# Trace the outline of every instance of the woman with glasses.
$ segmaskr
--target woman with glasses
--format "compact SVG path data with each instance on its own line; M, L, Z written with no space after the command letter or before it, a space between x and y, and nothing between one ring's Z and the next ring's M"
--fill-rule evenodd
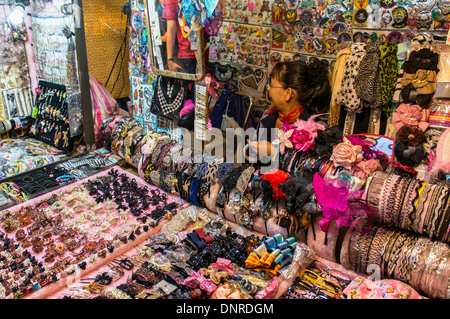
M317 59L313 59L308 63L298 60L294 61L278 62L274 67L270 76L267 86L268 97L272 107L266 111L260 121L258 129L258 141L249 141L249 146L256 150L256 154L260 154L265 151L267 155L271 156L276 150L275 146L271 143L275 138L273 128L281 128L283 121L291 124L300 119L307 120L312 114L328 113L331 97L331 86L328 77L328 67Z

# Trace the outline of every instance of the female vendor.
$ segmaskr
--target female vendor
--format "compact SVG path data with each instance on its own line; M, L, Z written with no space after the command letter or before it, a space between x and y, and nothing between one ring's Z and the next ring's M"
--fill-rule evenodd
M331 96L331 86L328 77L328 71L326 65L316 59L312 59L310 63L306 63L301 61L293 61L279 62L274 66L267 85L268 94L272 107L266 111L260 121L258 128L258 136L257 141L249 141L250 149L249 154L266 155L270 157L278 150L272 143L275 139L277 133L272 128L278 129L282 128L283 123L287 123L291 124L295 122L299 119L308 120L311 115L316 114L326 113L329 107Z

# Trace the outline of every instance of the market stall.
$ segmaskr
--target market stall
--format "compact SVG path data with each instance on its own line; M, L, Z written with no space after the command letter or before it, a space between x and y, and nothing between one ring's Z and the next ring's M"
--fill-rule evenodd
M0 140L0 241L0 299L258 299L450 299L450 291L449 108L448 53L447 34L449 30L447 4L441 0L402 3L367 1L259 1L173 2L131 0L115 11L126 19L127 36L99 18L100 24L120 36L121 69L128 64L130 91L127 111L117 114L117 103L106 87L87 73L83 18L79 13L70 1L17 1L13 4L0 4L1 36L5 41L5 52L0 52L1 133L29 130L22 136ZM8 21L17 7L30 13L16 25ZM273 129L268 136L261 136L264 128Z

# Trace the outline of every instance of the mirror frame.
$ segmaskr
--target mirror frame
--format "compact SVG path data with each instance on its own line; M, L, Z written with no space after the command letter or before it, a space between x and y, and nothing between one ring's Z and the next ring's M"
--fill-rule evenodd
M158 75L177 78L194 81L200 81L206 76L205 69L205 58L204 53L205 43L203 35L204 30L203 29L196 31L197 43L197 73L195 74L165 70L161 70L155 67L156 63L153 48L152 35L151 31L149 10L148 3L149 0L144 0L145 12L146 16L145 21L146 29L147 27L148 40L147 44L149 51L151 62L151 68L152 72Z

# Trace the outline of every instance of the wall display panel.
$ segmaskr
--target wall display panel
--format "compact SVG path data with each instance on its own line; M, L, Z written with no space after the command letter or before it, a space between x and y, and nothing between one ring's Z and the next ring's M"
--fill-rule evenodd
M406 30L425 31L429 30L442 31L447 31L449 26L447 20L449 12L447 4L443 1L430 0L428 1L354 1L354 11L353 22L356 27L378 28L396 30Z
M210 39L210 50L209 56L211 61L215 61L230 62L238 64L267 68L268 64L268 52L270 48L271 29L268 27L229 22L224 21L218 33Z
M330 2L324 1L281 1L273 1L272 12L272 48L296 52L314 53L321 56L335 56L338 48L347 44L346 38L346 34L342 35L340 33L348 33L351 29L351 9L346 1L339 3L335 1Z
M224 4L223 19L229 21L260 25L271 25L271 11L270 0L253 1L237 0L227 0Z
M85 31L89 35L86 39L86 43L88 58L89 73L102 83L108 83L108 87L115 98L119 98L128 97L130 87L128 69L127 64L129 53L127 30L127 21L128 17L122 13L121 9L125 2L116 0L114 1L86 1L83 8L85 20Z
M29 73L29 69L24 42L19 40L15 39L13 31L7 17L11 14L11 8L6 5L0 5L0 41L2 45L0 52L0 120L8 120L19 116L23 117L31 114L32 98L30 86L31 85Z

